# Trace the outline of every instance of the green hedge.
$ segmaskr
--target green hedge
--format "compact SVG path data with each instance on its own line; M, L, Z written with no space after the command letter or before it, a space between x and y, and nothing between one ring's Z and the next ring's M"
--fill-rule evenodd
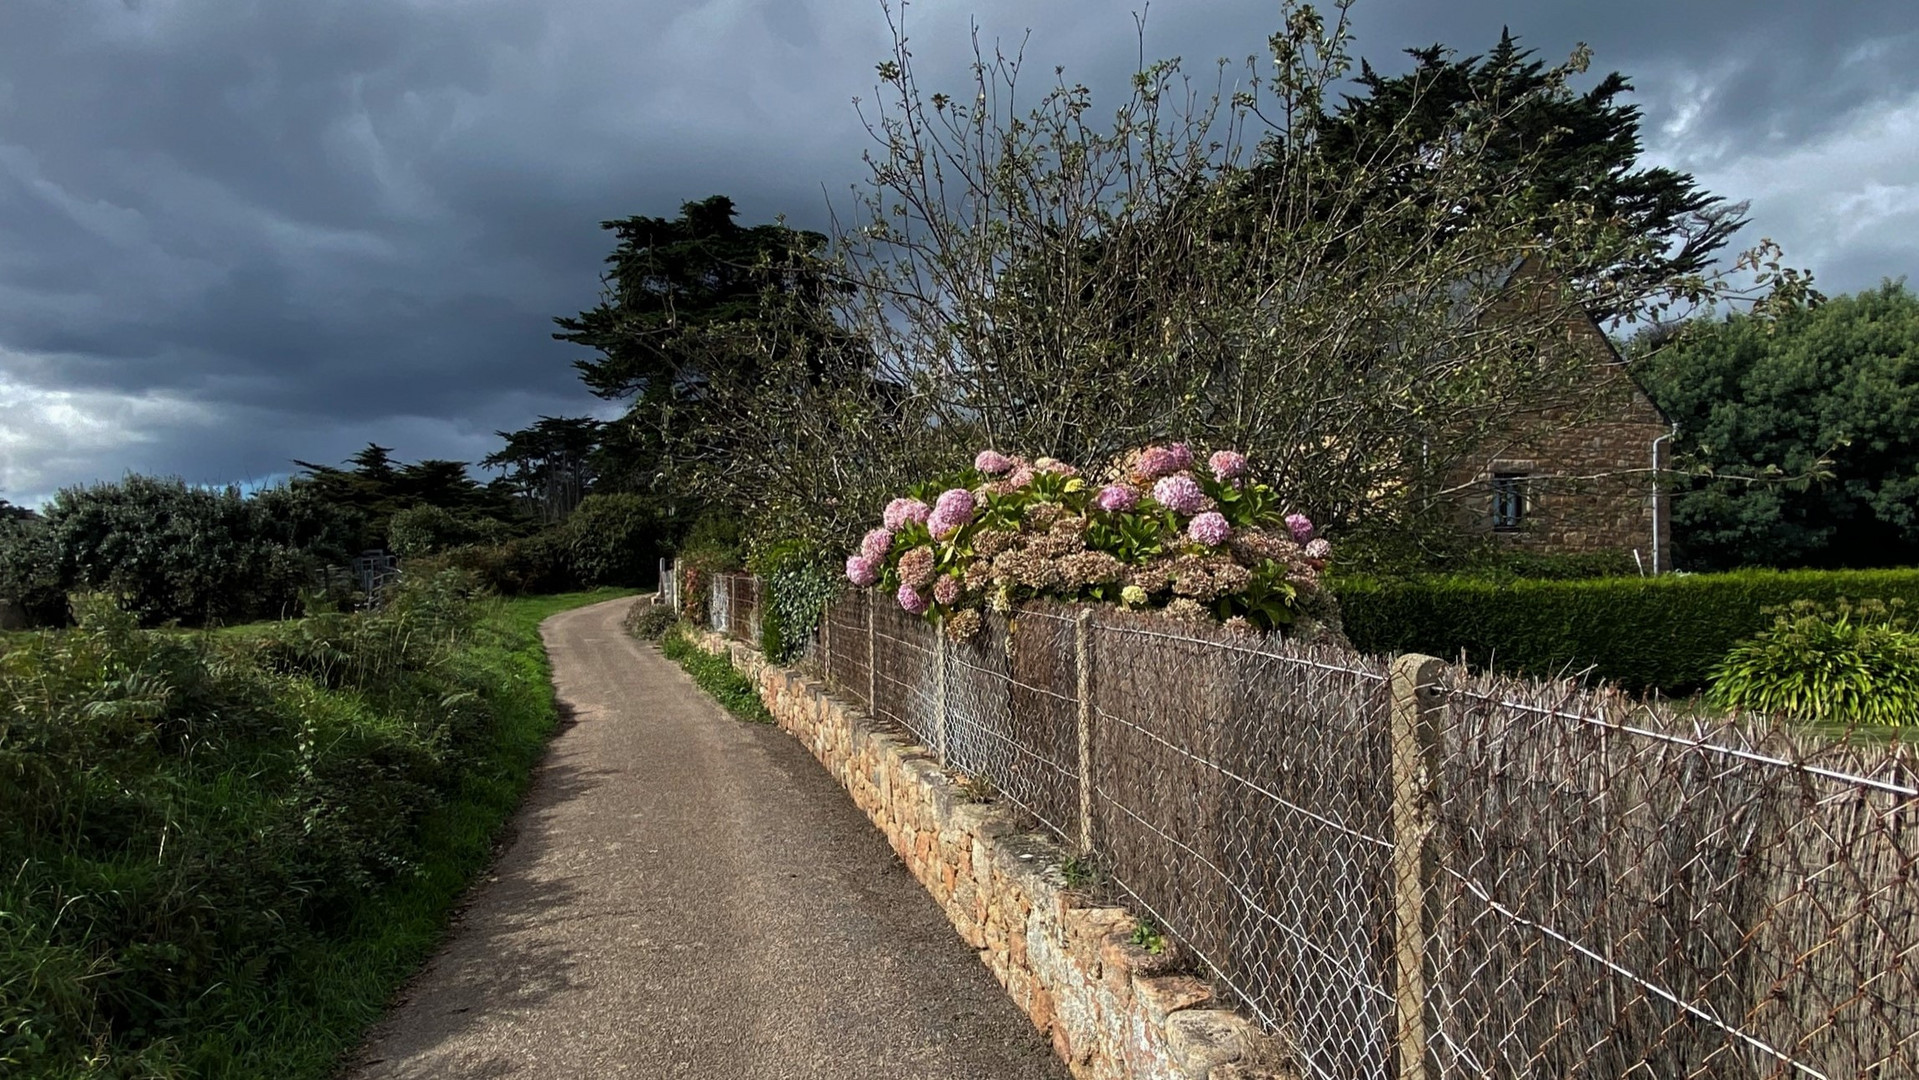
M1471 663L1544 678L1593 668L1595 677L1637 692L1655 689L1671 695L1689 694L1706 684L1710 670L1739 642L1771 624L1763 609L1802 599L1829 602L1844 598L1900 599L1919 609L1919 570L1827 571L1754 571L1718 574L1555 581L1430 578L1388 581L1354 578L1334 583L1348 636L1359 650L1371 653L1421 652L1452 660L1463 652Z

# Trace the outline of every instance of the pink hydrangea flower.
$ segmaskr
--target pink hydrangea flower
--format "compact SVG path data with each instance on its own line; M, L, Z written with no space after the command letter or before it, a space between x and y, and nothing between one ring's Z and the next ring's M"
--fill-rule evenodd
M930 508L918 499L906 498L898 498L891 501L885 509L883 516L885 528L896 530L908 523L925 523L930 515Z
M1116 484L1103 487L1096 499L1096 505L1109 512L1125 512L1133 510L1137 505L1139 497L1138 492L1130 486Z
M927 522L928 528L936 538L944 538L973 520L977 507L975 499L971 492L962 488L954 488L941 494Z
M1177 464L1177 456L1170 449L1159 447L1150 447L1142 452L1135 466L1135 470L1142 479L1150 480L1166 476L1180 470L1181 466Z
M1305 545L1304 552L1306 557L1318 560L1323 560L1331 556L1331 544L1323 538L1316 538Z
M902 584L896 594L896 599L902 609L912 614L921 615L928 611L931 605L928 599L919 592L908 585Z
M977 471L987 476L998 476L1015 469L1017 462L1013 459L989 449L981 451L976 457L974 466Z
M864 555L853 555L846 560L846 574L849 581L856 586L869 587L878 582L882 564L880 559Z
M1211 547L1216 547L1223 544L1231 537L1232 529L1223 515L1216 511L1208 511L1195 516L1189 524L1187 532L1190 539L1198 543Z
M1194 456L1189 446L1184 443L1175 443L1165 449L1170 456L1175 470L1183 470L1188 469L1193 465Z
M949 576L942 576L935 584L933 588L933 599L939 604L950 607L958 601L962 592L962 586L959 579Z
M1198 483L1189 476L1178 474L1161 478L1154 484L1153 496L1156 501L1177 513L1185 515L1195 514L1204 509L1206 498Z
M1031 484L1035 475L1035 471L1031 466L1022 464L1016 467L1008 478L1007 483L1013 488L1022 488Z
M1296 543L1303 545L1312 539L1315 531L1315 527L1312 521L1304 515L1299 513L1287 515L1285 522Z
M1036 460L1032 465L1035 470L1070 478L1079 475L1079 470L1073 466L1057 459L1049 457L1043 457Z
M1215 478L1223 483L1240 479L1245 475L1248 465L1247 458L1242 454L1229 450L1221 450L1212 454L1209 459L1209 465Z
M930 546L923 545L913 548L901 555L897 567L900 580L907 585L917 590L925 588L932 583L936 572L936 555Z
M895 535L890 529L880 528L867 532L861 542L861 554L870 558L883 559L889 552Z

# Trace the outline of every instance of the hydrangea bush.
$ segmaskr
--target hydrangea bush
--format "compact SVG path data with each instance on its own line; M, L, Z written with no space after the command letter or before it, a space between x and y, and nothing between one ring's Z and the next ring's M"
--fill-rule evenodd
M1213 620L1249 633L1288 628L1331 607L1319 580L1332 549L1303 514L1286 513L1273 489L1252 479L1246 456L1222 449L1201 462L1185 444L1139 448L1093 477L1055 458L1026 459L986 449L971 468L950 482L927 484L887 504L880 526L868 532L846 563L846 577L856 586L882 589L904 610L943 623L952 637L969 638L980 628L982 608L1008 612L1020 602L1037 599L1109 603L1195 622Z

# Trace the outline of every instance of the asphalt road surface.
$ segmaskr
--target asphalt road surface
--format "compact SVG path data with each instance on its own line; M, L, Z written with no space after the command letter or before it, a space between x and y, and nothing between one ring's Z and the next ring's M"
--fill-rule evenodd
M496 867L477 885L448 942L358 1054L352 1078L884 1078L940 1080L1061 1080L1069 1074L842 790L797 742L776 729L740 722L718 708L673 664L620 629L629 599L561 613L542 627L569 725L553 742Z

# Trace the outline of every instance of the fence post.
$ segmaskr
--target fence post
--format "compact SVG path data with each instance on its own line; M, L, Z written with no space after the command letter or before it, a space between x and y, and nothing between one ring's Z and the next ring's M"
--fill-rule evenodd
M868 653L867 658L868 676L868 692L867 705L869 714L877 718L879 714L876 692L876 620L877 606L874 593L869 590L866 594L866 618L868 634Z
M934 635L935 644L936 672L935 724L938 743L937 749L938 760L944 768L949 761L948 656L948 640L946 634L935 628Z
M1079 796L1079 850L1082 855L1092 850L1092 709L1091 630L1092 612L1090 608L1082 608L1077 617L1075 634L1077 675L1077 736Z
M1390 736L1393 785L1392 792L1396 1030L1397 1080L1425 1080L1429 1075L1429 1036L1426 1013L1427 892L1435 877L1427 841L1433 829L1438 799L1442 716L1438 685L1442 662L1433 657L1411 654L1398 657L1391 667Z

